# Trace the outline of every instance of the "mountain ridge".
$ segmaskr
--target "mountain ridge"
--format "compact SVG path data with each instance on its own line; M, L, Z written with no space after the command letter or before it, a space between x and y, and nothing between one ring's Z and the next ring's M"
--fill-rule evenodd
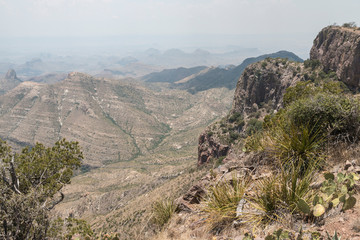
M163 70L162 72L150 74L143 77L143 80L150 82L166 82L171 83L171 87L174 88L186 90L191 93L195 93L201 91L213 88L219 88L224 87L230 89L235 89L237 81L246 67L252 63L257 62L266 58L287 58L293 61L303 62L304 61L293 53L286 51L280 51L278 52L269 54L265 54L257 57L249 58L245 59L241 64L237 66L219 67L212 67L206 68L209 70L201 73L202 69L195 68L187 69L187 77L184 70L184 69L177 69ZM168 74L171 73L174 75L178 76L180 70L183 74L185 80L177 78L168 78Z

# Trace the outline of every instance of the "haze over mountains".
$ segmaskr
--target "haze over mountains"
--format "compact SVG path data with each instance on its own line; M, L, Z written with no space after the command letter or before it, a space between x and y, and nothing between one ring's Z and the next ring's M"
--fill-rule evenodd
M14 69L20 77L27 80L32 77L52 73L65 73L73 71L85 72L94 75L96 74L115 77L122 77L126 76L137 77L156 71L168 68L187 67L192 67L204 65L209 66L217 65L238 64L242 62L246 57L259 55L262 52L255 48L233 48L234 50L227 51L219 53L206 51L201 49L198 49L188 52L178 49L170 49L163 51L153 48L142 51L136 51L125 53L115 51L110 53L90 54L78 55L69 53L60 55L58 54L44 53L38 54L34 57L17 59L10 56L3 55L0 61L0 74L5 74L9 68Z

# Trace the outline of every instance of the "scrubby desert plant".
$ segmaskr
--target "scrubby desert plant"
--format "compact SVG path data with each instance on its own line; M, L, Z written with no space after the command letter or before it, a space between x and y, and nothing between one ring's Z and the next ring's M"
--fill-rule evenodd
M360 126L360 105L358 101L352 97L343 95L319 93L311 97L299 100L290 105L287 111L287 115L295 125L309 124L311 126L316 126L316 131L321 131L324 133L330 133L332 136L345 134L350 136L354 140L358 138L358 134Z
M249 179L247 178L239 179L234 176L230 184L228 181L222 181L215 185L210 187L208 191L204 205L204 211L208 213L208 218L207 220L212 230L216 231L220 231L224 228L230 225L234 220L238 219L236 210L239 203L244 197L249 185Z
M328 232L325 233L327 233L327 237L326 240L341 240L341 236L339 235L338 235L337 231L335 231L333 236L330 236Z
M176 209L176 206L173 199L167 198L166 199L160 200L153 203L152 208L152 222L159 227L161 227L165 225L170 219L174 213Z
M294 213L295 212L299 212L298 203L300 200L306 203L311 202L316 192L310 187L313 182L313 172L314 168L308 168L305 173L300 174L301 168L300 166L296 167L288 168L283 168L278 172L272 175L259 180L256 183L255 192L254 196L250 197L250 205L257 211L248 213L247 218L254 222L266 224L276 221L281 223L285 219L285 215Z

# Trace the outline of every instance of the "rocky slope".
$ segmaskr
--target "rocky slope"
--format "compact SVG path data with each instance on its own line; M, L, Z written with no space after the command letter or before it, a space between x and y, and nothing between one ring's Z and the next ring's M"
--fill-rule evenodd
M320 31L316 38L315 38L313 46L310 52L310 58L313 60L319 60L324 67L325 71L327 72L331 70L336 72L338 78L346 84L351 89L356 91L359 90L360 85L360 29L356 28L333 26L329 26Z
M2 78L0 78L0 95L2 95L8 91L14 88L19 84L22 82L19 78L18 79L16 73L13 69L9 69L5 76Z
M128 79L121 80L98 78L82 73L73 72L67 76L65 80L52 84L24 82L0 97L0 137L10 142L12 146L18 148L24 145L31 145L38 141L50 146L60 138L79 141L85 156L83 173L75 177L65 191L65 200L57 208L55 212L64 217L71 215L87 219L98 230L123 232L124 239L133 239L134 234L138 234L147 224L152 203L165 193L169 196L180 192L199 177L195 172L197 137L205 126L226 115L231 106L233 91L225 89L212 89L195 94L191 94L183 90L170 89L161 86L145 87ZM111 223L106 222L107 218Z
M106 232L121 232L121 239L144 239L145 232L151 233L148 222L153 202L166 196L171 197L177 196L202 175L202 171L197 172L196 165L197 137L208 124L226 115L231 106L233 92L226 89L212 89L198 93L194 95L182 90L173 90L165 88L155 92L148 90L140 93L141 86L133 86L136 94L144 98L150 116L154 116L161 122L165 122L169 127L161 142L150 150L126 161L115 162L79 175L72 179L72 184L68 185L65 191L65 201L57 206L56 212L66 218L69 214L86 219L97 229ZM121 118L132 118L132 121L128 121L129 129L132 123L134 138L141 149L140 138L135 135L137 127L142 139L150 135L152 129L144 129L148 123L140 122L152 120L145 115L137 117L129 110L125 115L117 117L115 110L110 113L116 123L122 124ZM124 107L128 104L119 100L113 103L114 107ZM97 136L100 140L102 136L92 135L86 139L91 139ZM104 104L108 104L106 98L102 96ZM96 89L100 95L100 85ZM111 92L109 89L106 94L110 96ZM95 127L90 124L87 128ZM137 125L137 121L144 125ZM129 96L128 101L133 100ZM118 111L118 115L124 112ZM121 86L125 84L116 83Z

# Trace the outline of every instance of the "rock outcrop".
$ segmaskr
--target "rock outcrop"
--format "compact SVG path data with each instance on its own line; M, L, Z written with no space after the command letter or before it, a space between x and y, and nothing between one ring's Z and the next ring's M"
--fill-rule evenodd
M267 103L271 103L273 109L278 110L282 105L282 99L286 89L294 84L304 78L302 73L303 69L303 64L295 62L286 61L285 59L266 59L266 60L253 64L246 68L239 80L235 91L232 112L238 112L246 115L257 110L258 108Z
M208 163L213 158L217 158L226 156L228 154L230 147L227 145L222 144L218 142L213 138L209 136L207 132L205 132L200 135L199 139L198 150L198 165L203 165L201 164Z
M198 154L198 165L208 163L213 158L223 157L228 155L231 147L231 143L224 144L220 139L230 138L243 132L242 127L252 115L258 111L261 116L261 112L265 113L270 110L278 110L282 105L282 100L286 89L301 80L305 80L305 74L306 70L302 63L294 62L279 58L273 59L269 58L262 61L250 65L246 68L238 81L234 96L233 105L231 112L223 122L227 122L231 119L233 115L243 116L245 121L243 125L239 126L232 124L231 130L222 128L220 123L220 127L216 123L211 126L199 137ZM233 132L232 134L228 132Z
M306 61L305 64L297 62L288 61L280 58L272 59L268 58L262 61L249 65L244 71L238 81L234 96L232 109L227 117L227 121L233 116L232 120L242 118L244 122L230 126L226 126L222 128L214 124L207 129L199 138L198 155L198 164L200 165L209 161L209 159L226 155L231 152L230 148L234 139L230 139L232 142L226 147L226 151L219 151L221 144L221 139L232 137L236 139L237 135L241 135L245 138L244 132L247 127L248 120L256 118L253 122L272 111L280 109L283 105L283 97L287 88L302 80L309 80L314 81L323 75L332 71L336 72L337 77L349 87L352 91L358 91L360 86L360 28L350 27L329 26L323 29L316 38L310 53L311 61ZM225 125L226 119L218 125ZM209 131L217 137L212 136L208 136Z
M11 69L9 69L5 76L2 78L0 78L0 95L4 94L8 91L14 88L21 83L21 80L17 78L17 76L15 70Z
M16 75L16 74L15 70L11 69L10 68L5 76L5 79L11 80L11 79L13 80L18 79Z
M339 79L345 83L350 89L355 91L359 90L360 84L360 28L349 28L334 26L330 26L321 30L314 41L314 43L310 53L310 60L319 60L324 67L325 72L331 71L335 71Z

